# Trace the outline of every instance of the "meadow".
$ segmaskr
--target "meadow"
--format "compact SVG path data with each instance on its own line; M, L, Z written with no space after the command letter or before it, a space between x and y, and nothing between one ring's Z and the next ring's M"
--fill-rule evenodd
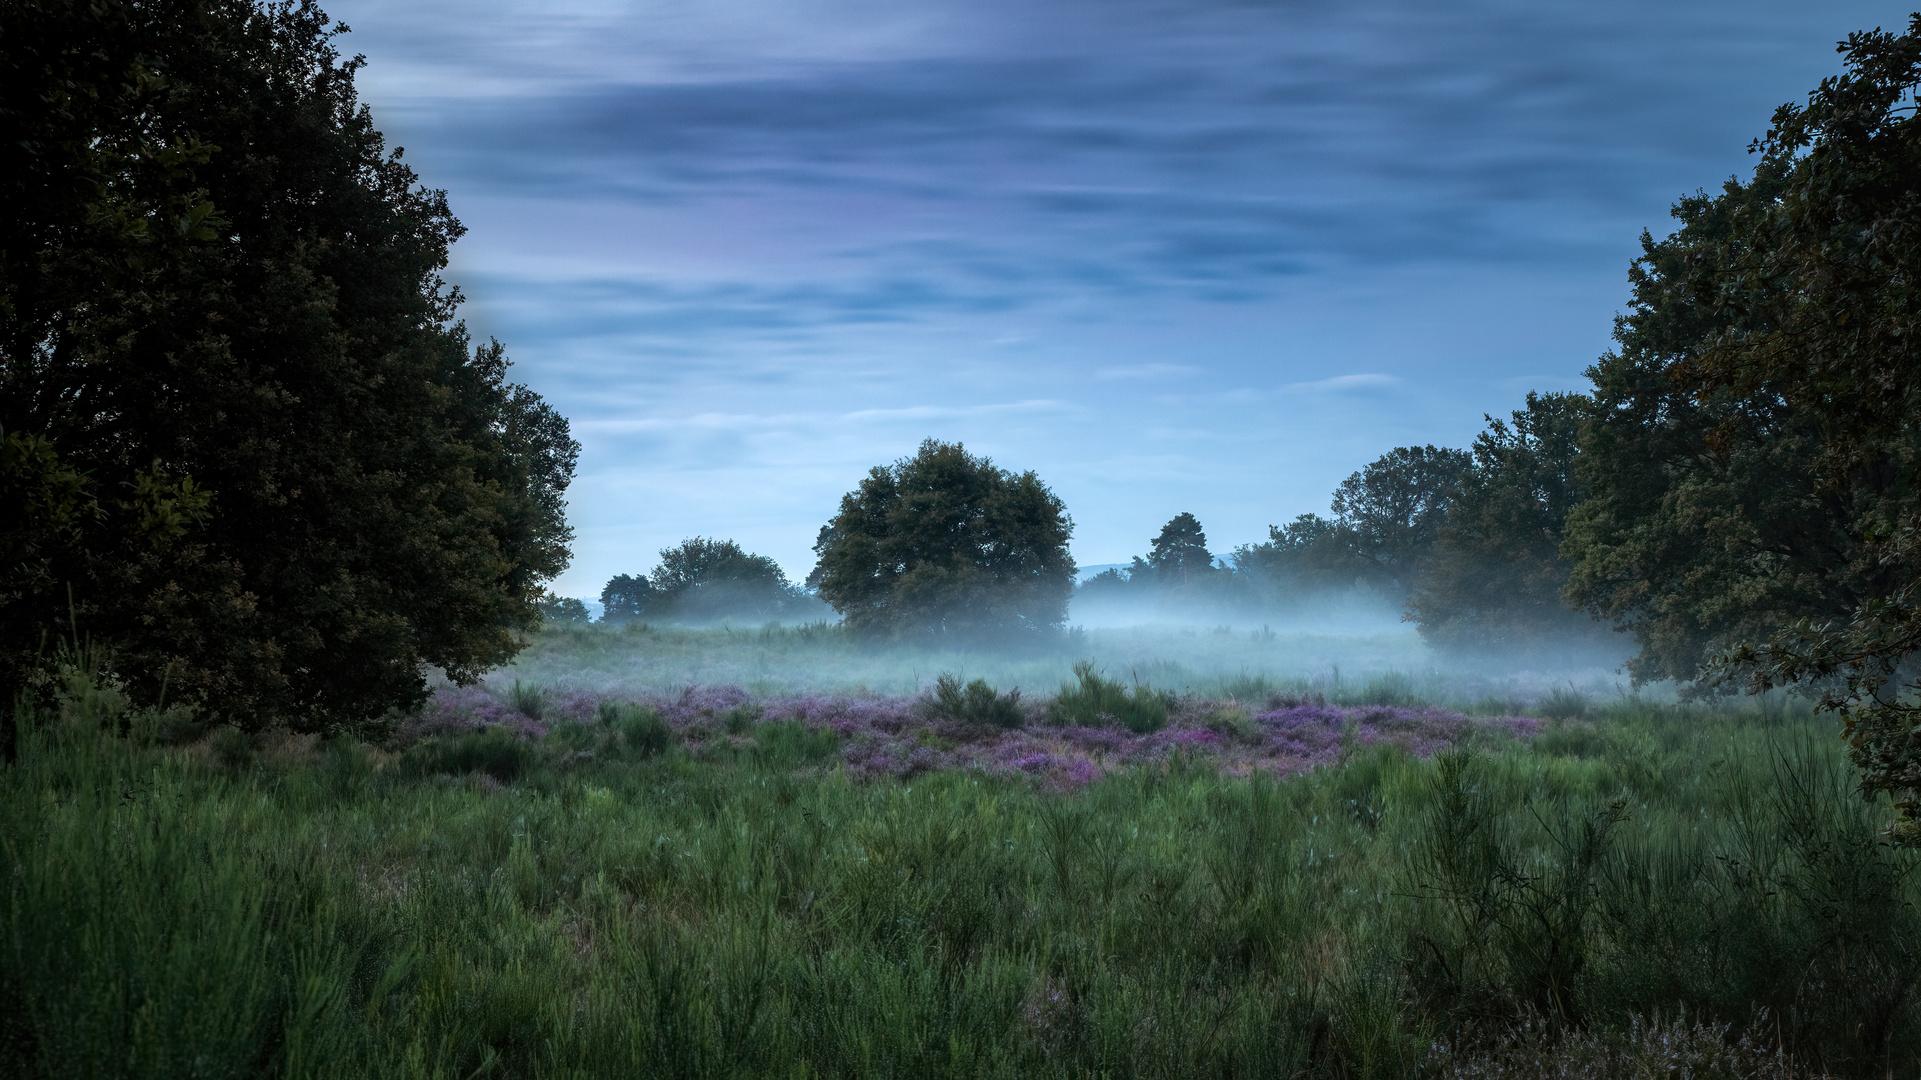
M1522 708L1501 708L1498 679L1381 671L1348 677L1172 656L1197 682L1159 687L1125 674L1111 642L1097 670L1060 658L968 657L967 678L1034 672L970 696L963 680L893 683L901 656L860 656L830 634L778 631L727 652L725 631L589 631L544 634L509 677L480 690L448 690L377 742L195 729L176 715L130 710L110 686L75 674L55 706L21 713L16 757L0 776L0 1054L19 1076L1327 1076L1913 1076L1921 1066L1915 856L1880 839L1886 808L1857 798L1833 722L1781 701L1674 702L1561 685ZM758 686L681 680L673 665L748 661L764 653ZM780 680L835 649L845 652L829 683Z

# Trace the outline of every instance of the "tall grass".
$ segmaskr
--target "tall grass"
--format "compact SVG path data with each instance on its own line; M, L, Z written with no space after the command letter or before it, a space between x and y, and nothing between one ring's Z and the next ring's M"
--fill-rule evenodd
M1287 781L1222 775L1192 757L1116 773L1081 789L958 771L858 782L837 768L832 733L764 720L688 754L637 708L554 728L540 744L486 732L428 739L397 750L262 735L248 755L216 754L210 741L171 750L100 730L140 724L23 715L18 756L0 779L0 1050L9 1076L1307 1076L1522 1075L1513 1046L1613 1063L1593 1075L1669 1075L1659 1056L1685 1044L1703 1060L1852 1076L1917 1075L1921 1030L1913 993L1921 962L1913 856L1880 842L1876 806L1853 797L1832 731L1792 717L1767 726L1701 711L1602 705L1532 741L1460 746L1426 762L1384 745Z

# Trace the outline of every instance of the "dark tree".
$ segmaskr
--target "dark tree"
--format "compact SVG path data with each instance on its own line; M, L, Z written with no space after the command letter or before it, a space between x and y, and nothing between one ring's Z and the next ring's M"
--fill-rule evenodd
M112 649L114 667L138 697L196 702L220 720L324 728L354 723L423 697L427 664L465 681L512 656L544 590L569 558L563 499L577 453L563 417L511 382L498 344L475 348L454 316L460 296L439 277L462 226L385 144L353 89L358 62L339 59L325 15L309 2L260 8L243 0L23 0L0 7L0 61L8 88L0 102L0 139L10 155L0 192L0 427L5 434L0 547L11 556L0 569L0 682L34 681L44 638L73 626Z
M1191 513L1183 512L1167 523L1153 541L1146 562L1155 580L1164 585L1186 586L1206 579L1216 571L1212 554L1208 551L1206 536L1199 522Z
M876 468L847 496L817 546L819 593L854 631L981 638L1054 631L1064 622L1074 569L1067 547L1073 526L1062 504L1032 471L1016 474L965 452L963 446L927 440L914 457Z
M799 610L809 599L791 583L774 559L744 551L735 541L693 537L660 552L660 563L649 576L654 612L676 618L702 620L739 616L773 618Z
M1803 105L1778 109L1752 180L1678 205L1683 227L1671 240L1649 244L1635 274L1635 305L1619 333L1622 349L1595 368L1604 412L1583 455L1582 476L1596 493L1570 521L1570 551L1578 556L1572 595L1637 630L1647 672L1692 676L1707 650L1722 649L1714 674L1750 677L1757 688L1812 679L1847 721L1851 746L1869 793L1889 793L1903 816L1896 833L1921 840L1921 719L1913 664L1921 642L1921 344L1921 133L1916 94L1921 84L1921 15L1900 36L1878 31L1852 35L1843 45L1846 73L1825 80Z
M639 619L648 611L656 594L647 575L634 576L623 574L609 580L600 595L599 600L603 606L602 621L611 623Z
M1343 481L1332 498L1333 517L1364 576L1391 590L1408 589L1423 560L1429 555L1447 519L1448 507L1472 461L1470 452L1430 446L1396 448Z
M1594 640L1594 621L1567 608L1561 597L1569 569L1559 550L1568 514L1585 493L1575 474L1580 426L1592 412L1592 401L1582 394L1528 394L1526 407L1504 421L1488 417L1489 425L1472 446L1473 463L1460 482L1432 552L1409 600L1408 613L1428 643L1449 650L1514 655L1561 647L1576 639Z
M1233 576L1243 580L1251 594L1272 602L1353 588L1362 567L1352 549L1352 538L1335 522L1314 514L1302 514L1284 526L1269 526L1269 539L1261 544L1243 545L1235 550Z
M1921 260L1906 217L1917 209L1914 124L1900 114L1913 94L1915 33L1899 38L1877 32L1848 39L1849 75L1825 81L1804 107L1782 107L1752 177L1676 203L1680 229L1663 241L1643 235L1643 254L1630 271L1634 302L1616 326L1617 348L1593 367L1598 415L1583 438L1581 475L1590 497L1570 515L1566 551L1573 563L1568 598L1633 633L1641 649L1629 667L1637 678L1695 680L1716 652L1754 646L1795 621L1842 622L1862 604L1900 590L1909 565L1887 546L1906 529L1916 485L1914 303L1905 284Z
M558 625L587 625L591 620L591 615L584 602L577 598L561 596L549 593L545 595L539 604L540 615L544 623Z

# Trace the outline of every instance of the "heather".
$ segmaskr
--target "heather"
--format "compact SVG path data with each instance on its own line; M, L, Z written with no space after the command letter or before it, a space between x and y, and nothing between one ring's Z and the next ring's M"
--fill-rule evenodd
M1337 705L1320 696L1271 695L1266 704L1252 706L1205 697L1172 698L1161 703L1165 724L1150 730L1131 730L1120 716L1089 715L1082 722L1050 723L1055 704L1031 709L1015 728L945 715L933 694L915 698L812 692L756 696L736 686L693 686L671 695L614 698L587 691L557 693L515 682L502 693L479 687L443 688L420 715L405 722L404 736L445 738L497 728L531 740L589 732L623 707L644 709L663 718L675 743L695 760L753 745L752 731L788 724L799 732L831 736L848 776L905 778L940 769L995 774L1025 773L1075 785L1133 767L1165 767L1173 757L1201 760L1231 776L1290 776L1379 748L1392 748L1421 759L1470 739L1529 738L1542 723L1531 717L1473 718L1434 706Z
M1913 855L1879 837L1885 806L1856 798L1830 723L1778 702L1675 703L1563 693L1544 711L1405 700L1411 678L1367 680L1344 696L1404 699L1377 705L1249 676L1240 695L1167 691L1162 727L1048 723L1054 692L1023 692L1019 727L960 716L939 695L816 689L762 693L726 683L617 694L513 679L439 694L373 744L282 732L200 731L76 674L52 707L20 715L17 757L0 772L0 1048L18 1076L387 1076L1684 1076L1915 1075L1921 1038L1912 992L1921 954Z

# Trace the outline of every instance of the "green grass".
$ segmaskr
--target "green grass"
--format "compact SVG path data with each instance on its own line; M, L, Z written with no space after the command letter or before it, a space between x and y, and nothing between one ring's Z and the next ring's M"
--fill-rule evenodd
M1532 742L1465 747L1424 763L1384 749L1289 781L1223 776L1187 761L1117 774L1069 794L1029 781L952 773L856 784L837 770L833 736L745 717L739 735L694 757L662 740L646 710L614 711L607 737L561 724L539 745L482 734L426 741L390 754L343 742L219 736L173 750L100 735L79 721L27 717L18 758L0 777L0 1061L9 1076L1253 1076L1406 1077L1437 1068L1523 1076L1513 1045L1619 1047L1616 1075L1664 1075L1669 1031L1746 1032L1839 1076L1916 1076L1921 1027L1913 997L1921 950L1913 856L1878 841L1881 807L1855 799L1828 722L1593 703Z

